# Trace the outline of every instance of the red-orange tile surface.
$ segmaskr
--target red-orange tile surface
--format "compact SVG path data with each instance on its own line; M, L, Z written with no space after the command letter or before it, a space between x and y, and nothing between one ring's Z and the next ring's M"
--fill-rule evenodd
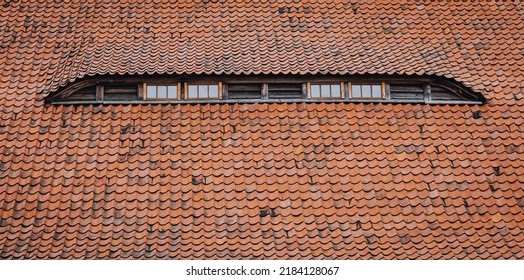
M44 259L147 258L202 259L524 259L524 10L520 1L300 1L285 0L238 1L3 1L0 5L0 259ZM113 74L184 74L383 74L436 75L452 78L483 94L489 102L480 106L385 104L319 104L91 105L78 106L46 105L42 99L58 88L85 76Z

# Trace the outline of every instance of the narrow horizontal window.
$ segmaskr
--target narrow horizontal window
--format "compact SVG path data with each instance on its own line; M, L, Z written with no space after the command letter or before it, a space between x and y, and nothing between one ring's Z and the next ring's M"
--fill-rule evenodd
M179 99L179 86L177 85L149 85L149 83L146 87L146 93L145 95L147 100L175 100Z
M218 84L187 84L186 88L187 90L187 100L204 99L220 99L220 95L219 86Z
M351 84L350 89L351 87L351 93L350 97L354 99L383 99L383 85L379 84Z
M227 103L230 99L231 103L244 102L250 103L259 102L381 102L404 103L453 104L481 104L486 101L484 97L461 84L452 80L429 77L391 77L387 78L365 77L320 76L316 77L226 77L223 84L219 76L191 78L191 76L184 76L185 82L177 82L180 76L164 77L121 78L115 79L103 78L86 80L71 84L45 99L53 103L73 104L110 103L108 104L123 103L203 103L208 102Z
M341 84L340 83L336 84L335 83L333 84L311 84L310 87L310 98L315 99L339 99L343 98L343 88Z

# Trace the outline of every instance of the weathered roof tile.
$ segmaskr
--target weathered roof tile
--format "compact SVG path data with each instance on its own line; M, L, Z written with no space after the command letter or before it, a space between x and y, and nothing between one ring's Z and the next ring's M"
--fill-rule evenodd
M45 2L23 1L0 6L0 13L6 17L0 25L0 192L0 258L179 258L274 259L392 258L453 259L524 258L523 135L520 131L523 118L524 21L519 6L510 1L424 1L410 4L403 1L258 1L178 1L171 3L156 1L105 3L91 1ZM125 105L47 106L41 98L69 82L88 76L114 74L184 74L432 74L452 78L484 94L489 103L480 106L344 103L153 105Z

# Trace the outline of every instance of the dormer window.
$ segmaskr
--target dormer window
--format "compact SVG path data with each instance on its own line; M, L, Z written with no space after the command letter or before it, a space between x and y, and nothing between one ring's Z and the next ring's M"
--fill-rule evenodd
M218 84L196 84L186 83L186 99L189 100L203 100L208 99L215 100L219 99L220 95L220 85Z
M309 91L310 89L309 95L311 99L344 99L344 83L314 83L309 85Z
M351 89L350 92L350 98L355 99L383 99L385 96L385 90L383 89L386 87L382 84L367 84L351 83L349 88Z
M146 92L145 97L146 100L178 100L180 95L179 92L179 85L177 84L158 84L160 85L152 84L146 84L145 89Z
M182 76L178 79L166 77L157 78L131 79L126 78L85 80L72 85L47 98L54 103L84 104L99 103L198 103L211 102L215 103L238 102L380 102L402 103L481 104L485 101L482 96L453 81L440 78L420 77L370 77L358 78L337 76L325 77L288 77L255 77L246 76L238 77L202 77Z

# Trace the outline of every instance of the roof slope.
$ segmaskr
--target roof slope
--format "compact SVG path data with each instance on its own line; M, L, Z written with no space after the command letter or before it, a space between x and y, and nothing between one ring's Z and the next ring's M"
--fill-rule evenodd
M524 258L524 74L524 16L517 1L256 1L164 1L97 3L93 1L3 1L0 6L0 186L0 258L366 258ZM455 79L483 93L489 102L482 106L452 106L361 104L307 104L50 106L43 103L42 96L66 83L88 75L139 73L301 73L383 73L434 74Z
M512 2L481 1L454 3L447 1L419 1L409 4L404 1L280 1L271 0L259 1L121 1L110 3L79 1L6 1L0 8L0 13L7 17L0 22L1 65L5 65L0 75L2 83L34 91L48 91L75 79L89 75L101 74L186 73L272 73L368 73L435 74L456 79L479 90L484 90L486 77L494 79L504 71L520 71L523 67L522 52L517 47L523 45L522 14ZM496 70L497 64L506 66Z

